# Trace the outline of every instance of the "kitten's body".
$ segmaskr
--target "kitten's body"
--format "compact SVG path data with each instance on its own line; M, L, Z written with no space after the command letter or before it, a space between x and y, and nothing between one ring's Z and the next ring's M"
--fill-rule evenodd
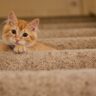
M36 49L36 51L45 50L54 50L56 49L51 46L47 44L41 43L43 42L38 41L37 37L38 25L38 21L39 23L38 19L36 22L36 20L32 20L32 22L28 22L24 20L18 20L15 14L13 13L15 12L11 12L9 15L9 20L4 26L2 35L3 41L4 42L0 43L0 51L7 51L14 50L14 52L19 53L23 53L23 52L31 50L35 51ZM14 30L14 28L17 33L18 31L18 35L16 32L15 34L10 31L13 31ZM27 34L29 36L26 36L26 32ZM14 46L12 49L11 46ZM18 41L19 43L16 42Z

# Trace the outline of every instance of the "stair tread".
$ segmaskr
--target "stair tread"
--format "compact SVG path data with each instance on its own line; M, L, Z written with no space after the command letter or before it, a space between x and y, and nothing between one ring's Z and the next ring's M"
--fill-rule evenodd
M40 38L49 38L62 37L78 37L91 36L96 36L96 28L70 28L66 29L62 28L64 29L60 29L56 28L58 29L50 29L46 30L48 29L43 29L39 32L38 33Z
M96 90L95 92L96 86L96 70L92 70L92 69L90 70L81 70L75 71L77 70L58 71L60 70L54 71L39 71L35 72L31 71L16 72L10 71L4 72L6 71L0 72L0 88L2 89L0 93L1 95L2 96L17 96L18 93L21 96L43 96L45 93L45 95L54 96L65 96L67 94L69 96L77 96L78 93L78 96L81 96L82 93L84 96L88 96L89 92L90 94L90 96L95 96L96 94Z
M29 54L25 53L27 54L17 54L17 55L12 52L1 52L0 55L0 70L45 70L62 69L74 69L91 68L96 68L96 49L82 49L78 50L70 50L54 51L42 51L30 52Z
M44 43L52 45L58 49L59 50L72 49L87 49L96 48L96 37L70 37L66 38L52 38L48 39L50 38L46 39L40 39L40 41L44 42Z

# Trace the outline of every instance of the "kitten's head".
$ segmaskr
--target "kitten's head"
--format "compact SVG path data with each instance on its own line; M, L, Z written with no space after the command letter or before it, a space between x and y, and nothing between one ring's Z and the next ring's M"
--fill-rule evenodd
M8 16L8 18L6 24L5 24L3 29L2 38L5 43L9 45L24 45L25 46L34 45L35 41L36 43L37 38L37 34L39 22L39 19L35 19L30 22L28 22L24 20L18 20L14 12L12 11L11 11Z

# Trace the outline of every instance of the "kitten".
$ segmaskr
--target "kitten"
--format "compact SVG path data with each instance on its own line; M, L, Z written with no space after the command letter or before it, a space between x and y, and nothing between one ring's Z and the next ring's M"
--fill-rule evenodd
M56 49L52 47L42 43L38 41L37 35L39 23L39 19L35 19L30 22L28 22L24 20L17 19L17 18L14 12L12 11L11 11L8 16L8 18L5 25L4 26L2 34L2 39L4 43L3 45L3 42L0 46L0 51L3 50L3 51L8 50L14 49L13 50L14 52L19 53L23 53L29 50L54 50Z

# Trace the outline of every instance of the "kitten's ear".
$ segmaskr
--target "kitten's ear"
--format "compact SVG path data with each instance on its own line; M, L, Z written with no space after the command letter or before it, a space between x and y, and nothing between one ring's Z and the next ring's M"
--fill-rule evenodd
M39 20L40 21L37 17L37 19L35 19L28 23L27 27L32 31L34 31L38 28L39 24Z
M18 21L14 11L11 11L8 16L8 18L7 22L11 24L16 24L17 22Z

